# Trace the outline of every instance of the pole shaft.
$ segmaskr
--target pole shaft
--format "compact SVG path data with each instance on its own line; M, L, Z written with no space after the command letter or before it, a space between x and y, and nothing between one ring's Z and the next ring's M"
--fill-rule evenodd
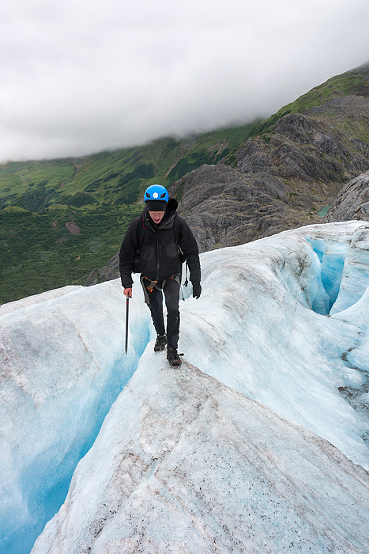
M127 354L128 344L128 331L129 313L129 297L127 294L126 301L126 327L125 346L125 351Z

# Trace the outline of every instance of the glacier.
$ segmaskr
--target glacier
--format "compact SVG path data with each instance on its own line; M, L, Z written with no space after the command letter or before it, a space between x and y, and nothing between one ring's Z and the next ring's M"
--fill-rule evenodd
M190 287L182 289L180 349L185 354L182 369L169 368L164 353L153 354L154 330L136 277L131 301L128 354L124 354L125 302L119 280L90 287L68 287L0 306L1 413L0 462L2 479L0 501L0 549L3 554L90 553L146 552L153 553L255 552L259 553L310 552L364 553L369 551L369 333L369 223L355 221L308 226L239 246L202 253L203 293L199 300L192 299Z

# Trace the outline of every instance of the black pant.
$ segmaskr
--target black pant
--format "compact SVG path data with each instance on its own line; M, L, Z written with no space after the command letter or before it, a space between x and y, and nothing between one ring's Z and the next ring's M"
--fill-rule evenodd
M165 330L163 310L163 292L165 297L165 302L167 310L167 333L168 347L178 348L179 331L180 323L179 300L180 284L174 279L170 278L165 281L162 291L155 286L150 294L149 292L150 308L153 324L158 335L165 335Z

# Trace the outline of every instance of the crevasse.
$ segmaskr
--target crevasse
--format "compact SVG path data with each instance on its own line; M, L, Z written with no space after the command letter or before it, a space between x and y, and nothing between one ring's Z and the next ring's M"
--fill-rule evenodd
M312 309L324 315L328 315L336 301L340 290L342 275L348 248L347 243L332 242L328 242L321 238L313 238L307 237L308 242L312 245L314 251L320 262L320 273L316 275L317 279L321 282L325 292L327 293L328 299L324 301L324 310L318 310L313 304Z

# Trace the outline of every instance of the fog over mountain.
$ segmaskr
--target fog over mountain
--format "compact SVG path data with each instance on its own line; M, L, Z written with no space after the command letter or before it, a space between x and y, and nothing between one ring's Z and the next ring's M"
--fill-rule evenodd
M364 63L368 59L367 22L369 18L369 6L366 0L304 0L300 2L263 0L258 2L191 0L183 4L162 0L154 3L144 0L135 2L68 0L60 2L13 0L0 7L0 28L2 40L1 70L0 161L84 155L93 152L141 143L163 135L180 135L237 122L248 122L256 116L266 116L328 78Z

